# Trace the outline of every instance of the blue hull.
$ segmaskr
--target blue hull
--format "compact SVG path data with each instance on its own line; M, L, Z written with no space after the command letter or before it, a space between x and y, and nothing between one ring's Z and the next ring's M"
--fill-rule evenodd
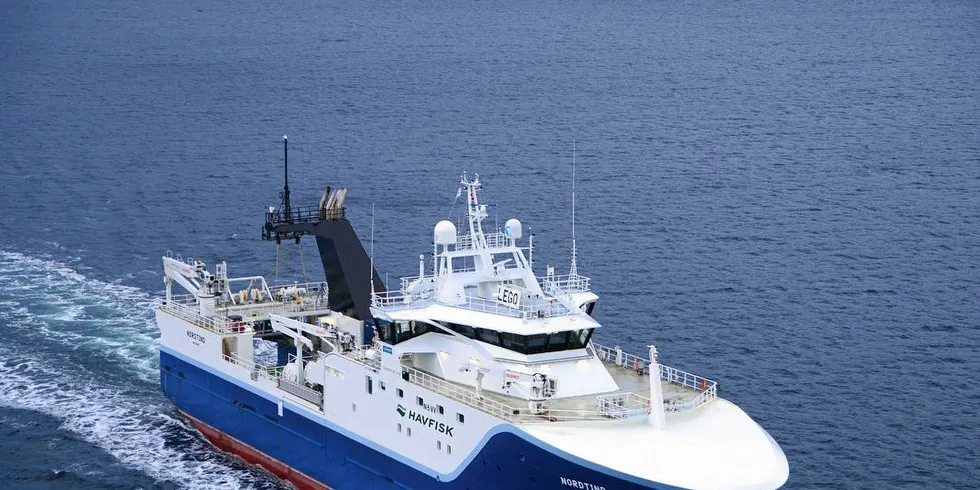
M337 490L401 489L424 490L436 488L480 490L489 489L536 489L631 490L650 489L675 490L679 488L639 479L586 461L530 438L515 428L506 428L487 435L480 450L468 458L462 469L448 475L435 473L400 456L387 454L384 449L325 421L314 421L284 406L282 418L278 414L278 404L250 390L237 382L201 368L194 363L165 350L161 350L161 385L165 394L179 409L192 417L309 477Z

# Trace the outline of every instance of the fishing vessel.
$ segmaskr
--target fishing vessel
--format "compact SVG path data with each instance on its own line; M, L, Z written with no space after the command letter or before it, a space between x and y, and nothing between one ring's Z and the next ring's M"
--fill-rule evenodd
M281 206L268 209L264 237L278 241L315 235L327 278L326 282L271 284L262 276L230 277L223 261L211 272L203 262L163 256L166 290L155 311L160 331L160 373L162 390L178 409L215 446L261 466L301 489L589 489L775 489L788 479L788 463L778 444L740 408L719 396L717 382L661 363L654 345L642 356L596 342L603 327L591 315L598 299L589 278L578 274L574 252L570 274L558 275L550 266L542 277L534 274L532 240L518 219L508 220L502 229L486 230L487 206L481 203L482 182L463 175L457 197L466 196L464 222L438 221L433 228L431 255L420 254L418 276L402 278L398 289L386 289L346 220L343 203L346 190L327 190L317 207L291 208L287 181ZM263 364L254 347L260 342L276 342L276 362Z

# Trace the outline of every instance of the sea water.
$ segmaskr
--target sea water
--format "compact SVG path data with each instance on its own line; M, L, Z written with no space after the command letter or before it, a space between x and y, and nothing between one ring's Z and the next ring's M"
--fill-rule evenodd
M980 322L980 4L968 1L688 2L650 1L189 2L6 0L0 11L0 486L15 488L282 488L275 479L213 449L181 419L159 390L152 302L163 291L161 257L168 249L209 262L228 261L232 275L275 274L276 246L259 240L264 208L277 204L282 184L281 137L290 135L290 186L295 204L314 204L326 185L349 187L348 216L366 243L374 220L375 264L384 277L416 274L418 255L431 250L431 226L450 215L461 172L479 172L495 224L517 216L535 236L535 268L568 271L571 237L571 160L576 148L578 265L599 295L596 340L641 353L656 342L664 363L718 380L722 396L739 404L779 441L791 464L790 488L975 488L978 484ZM281 245L282 277L315 280L323 276L313 243Z

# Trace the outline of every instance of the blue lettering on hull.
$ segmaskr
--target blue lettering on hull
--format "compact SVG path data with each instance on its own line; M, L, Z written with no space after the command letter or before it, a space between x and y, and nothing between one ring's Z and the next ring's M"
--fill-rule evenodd
M161 385L167 397L179 408L188 414L335 490L407 489L412 490L442 489L499 490L526 489L567 490L573 488L601 490L681 490L677 487L645 481L584 461L555 449L537 445L510 431L498 431L488 438L478 453L467 460L464 468L450 475L438 474L385 453L340 428L321 424L286 408L280 418L277 403L167 352L161 350Z

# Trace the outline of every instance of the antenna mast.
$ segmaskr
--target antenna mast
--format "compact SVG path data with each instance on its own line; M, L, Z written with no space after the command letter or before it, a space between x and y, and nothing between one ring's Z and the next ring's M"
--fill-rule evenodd
M285 221L291 223L292 221L291 217L290 194L288 183L288 138L285 134L283 137L284 147L284 189L282 195L282 205Z
M576 199L575 192L575 182L576 178L575 171L576 149L576 142L573 138L573 151L572 184L572 244L570 274L570 276L574 277L578 275L577 270L577 251L576 244L575 221L575 203Z
M373 300L375 295L374 276L373 257L374 259L374 229L375 209L375 205L376 204L372 203L371 226L371 242L370 265L370 280L372 300Z

